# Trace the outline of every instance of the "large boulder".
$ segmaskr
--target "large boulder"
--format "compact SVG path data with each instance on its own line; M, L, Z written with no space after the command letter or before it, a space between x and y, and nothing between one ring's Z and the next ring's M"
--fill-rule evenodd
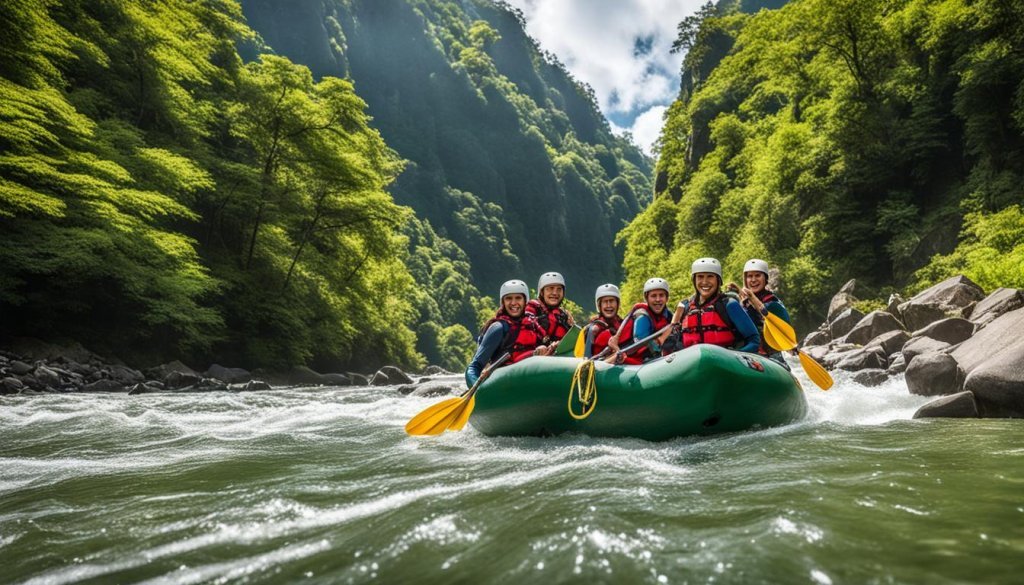
M454 373L449 372L440 366L436 365L429 365L424 369L423 374L428 376L433 375L450 375Z
M1024 308L1021 308L1008 312L993 320L986 326L977 332L969 339L960 344L951 354L968 374L982 364L989 361L1013 363L1010 356L1019 355L1024 341ZM1018 360L1017 364L1023 363Z
M889 356L888 361L889 365L886 371L890 375L895 375L906 372L907 363L901 351Z
M802 347L810 347L826 345L832 340L830 333L827 329L819 329L812 332L805 337L800 345Z
M413 383L413 380L406 373L396 366L385 366L379 369L379 373L383 373L387 377L391 384L406 384Z
M920 330L914 332L912 337L927 337L953 345L961 343L967 339L972 335L975 326L973 322L962 318L953 317L944 319L934 322Z
M964 382L964 372L953 357L944 353L928 353L915 356L908 364L905 375L908 388L911 394L926 396L940 396L952 394L962 391Z
M288 373L287 380L290 385L318 385L327 383L324 379L323 375L315 371L308 367L299 365L292 367Z
M885 310L902 321L902 316L899 312L898 306L905 301L899 293L892 293L889 298Z
M409 395L417 397L428 397L446 395L451 394L458 389L455 385L449 383L437 382L429 382L424 384L419 384Z
M864 350L855 346L843 346L830 350L820 359L816 359L827 369L834 369L846 358L856 353L860 353ZM807 355L813 355L809 353Z
M930 418L939 417L962 418L975 418L979 416L979 410L973 392L963 391L931 401L922 406L914 413L913 418Z
M1024 292L1018 289L998 288L978 303L974 308L970 316L972 322L977 323L980 329L998 317L1008 312L1024 307Z
M872 368L857 372L853 377L853 381L864 386L873 387L882 384L888 377L886 370Z
M199 376L199 373L178 360L175 360L146 370L147 377L154 380L163 380L172 372L176 372L195 376Z
M826 322L830 323L840 314L848 308L852 307L857 300L853 293L856 287L856 279L851 279L833 296L830 302L826 318Z
M1004 352L999 358L988 361L972 370L965 381L964 389L973 392L978 402L981 414L986 417L1006 417L1019 418L1024 417L1024 344L1017 344L1013 353L1009 355Z
M374 386L383 386L392 384L388 376L381 371L377 371L370 379L369 385Z
M868 369L883 369L887 368L887 358L884 352L879 348L862 348L847 353L835 366L839 369L849 371L858 371Z
M24 387L22 381L14 377L5 377L0 380L0 394L14 394L20 392Z
M252 374L248 371L241 368L231 368L222 366L218 364L212 364L209 368L203 375L207 378L215 379L225 383L225 384L240 383L246 382L252 379Z
M899 305L898 310L909 330L919 330L936 321L950 316L957 317L964 316L964 310L985 298L984 292L979 286L965 276L961 275L945 280L919 293L907 301Z
M58 389L61 385L61 379L59 374L53 370L43 365L38 365L33 373L37 381L46 387L52 389Z
M200 382L203 378L195 372L190 373L177 371L170 371L162 380L165 387L169 389L178 389L194 385Z
M355 386L365 386L369 385L369 378L365 375L353 372L346 372L351 384Z
M887 312L879 310L875 310L868 314L855 325L844 338L845 342L863 345L883 334L888 332L902 330L903 326L894 316Z
M34 366L19 360L12 360L7 367L8 372L17 376L23 376L28 374L34 370Z
M911 338L904 330L894 330L882 334L868 342L864 347L867 349L878 347L882 348L886 355L890 355L901 350L905 343Z
M933 339L929 337L913 337L902 347L902 353L907 364L911 362L915 356L930 353L938 353L951 347L949 343Z
M848 333L864 318L864 314L851 306L840 313L834 319L829 322L829 333L831 338L837 340L843 337Z
M352 385L352 382L348 376L340 373L327 373L322 375L323 382L325 385L338 386L348 386Z

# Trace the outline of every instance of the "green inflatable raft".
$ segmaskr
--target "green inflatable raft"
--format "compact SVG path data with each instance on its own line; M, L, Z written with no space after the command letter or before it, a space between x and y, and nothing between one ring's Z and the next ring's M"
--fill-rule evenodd
M485 435L504 436L543 436L572 432L604 437L631 437L657 441L683 436L722 433L782 425L799 420L807 414L807 404L798 381L782 366L762 356L737 352L710 345L698 345L639 366L612 366L601 362L595 363L596 402L590 415L580 421L570 415L568 402L574 375L582 359L570 357L532 357L516 364L498 369L479 388L470 424ZM578 416L582 408L573 390L573 409Z

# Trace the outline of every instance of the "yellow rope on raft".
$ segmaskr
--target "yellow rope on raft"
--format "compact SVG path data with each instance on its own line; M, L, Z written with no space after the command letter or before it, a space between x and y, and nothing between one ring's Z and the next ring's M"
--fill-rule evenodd
M572 379L567 405L569 413L575 420L582 420L588 417L596 407L597 401L597 393L594 362L588 359L578 364ZM574 392L583 408L579 415L573 411L573 398Z

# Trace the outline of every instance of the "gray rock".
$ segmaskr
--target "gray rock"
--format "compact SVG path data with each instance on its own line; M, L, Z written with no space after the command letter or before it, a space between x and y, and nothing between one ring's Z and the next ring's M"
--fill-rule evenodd
M852 377L853 381L864 386L873 387L881 384L889 377L885 369L866 369L858 372Z
M163 379L163 383L167 389L178 389L197 384L202 380L202 377L195 373L190 373L175 371L170 371Z
M121 392L125 391L125 385L117 381L110 379L101 379L87 384L81 388L81 392Z
M826 345L832 340L830 333L827 329L823 330L819 329L807 335L801 344L801 347L810 347Z
M215 379L228 384L235 383L243 383L253 379L250 372L241 368L231 368L222 366L218 364L212 364L203 375L205 377Z
M957 317L962 316L963 310L975 302L982 300L985 296L982 289L965 276L960 275L941 282L919 293L906 302L899 305L898 309L908 329L913 330L919 330L933 322L946 317Z
M8 368L9 373L19 376L28 375L35 367L19 360L10 361Z
M55 389L61 387L61 379L59 374L46 366L40 365L35 368L34 375L38 382L47 387Z
M849 352L836 366L839 369L847 371L858 371L868 369L885 369L887 365L886 357L881 348L865 348Z
M852 308L857 299L851 294L840 292L833 296L830 302L826 316L826 323L831 324L841 314L848 309Z
M7 394L11 394L19 392L24 388L24 384L19 379L12 377L5 377L0 380L0 393Z
M895 375L906 372L907 363L901 351L891 355L888 358L889 365L886 372L890 375Z
M397 390L400 394L405 395L411 394L413 392L419 387L419 384L407 384L398 386Z
M288 377L289 384L296 385L320 385L326 383L324 379L323 375L305 366L293 366L289 372Z
M867 349L880 346L887 356L900 351L906 342L911 338L904 330L894 330L882 334L868 342L864 347Z
M902 316L899 311L899 305L905 302L902 296L898 293L892 293L890 296L885 310L902 321Z
M228 390L239 392L259 391L272 390L272 386L265 381L259 380L251 380L242 384L232 384L228 386Z
M163 380L172 372L176 372L193 375L199 377L200 373L177 360L176 360L148 369L146 372L147 377L154 380Z
M415 390L410 393L411 396L424 397L447 395L453 393L456 389L454 385L438 382L432 382L425 384L419 385Z
M958 344L969 338L973 333L975 325L972 321L960 318L947 318L932 323L924 328L913 333L913 337L928 337L951 344Z
M835 369L845 358L857 353L862 352L863 348L859 348L853 347L835 348L828 352L822 359L818 360L826 369Z
M370 386L382 386L389 385L392 383L386 374L381 371L377 371L373 376L370 381ZM411 383L411 380L408 381Z
M203 378L195 384L181 388L176 389L175 392L182 393L202 393L218 391L224 391L228 389L228 384L220 380L212 378Z
M887 312L879 310L871 312L858 322L849 332L845 337L844 341L851 343L864 345L881 335L888 332L902 330L904 326L894 316Z
M903 346L902 351L905 361L909 364L915 356L927 353L936 353L948 349L951 344L927 337L913 337Z
M828 346L816 346L807 348L804 352L811 357L816 361L820 362L829 354L831 350Z
M108 372L108 377L125 385L140 383L145 381L145 376L139 371L129 367L121 365L112 365L107 368Z
M975 418L979 416L978 406L973 393L968 391L963 391L934 400L923 405L914 413L913 418L935 418L939 417L956 418Z
M346 373L350 380L352 385L359 386L365 386L369 385L369 378L362 374L351 372Z
M1008 312L1024 307L1024 292L1018 289L1004 288L1000 287L975 305L970 317L971 321L983 327L998 317Z
M961 344L951 354L968 374L985 362L992 360L1005 363L1014 363L1011 356L1020 355L1021 347L1024 343L1024 307L1006 313L998 317ZM1018 357L1017 366L1022 363Z
M163 384L157 381L150 380L144 383L138 383L130 387L127 394L132 395L145 394L162 392L166 390Z
M429 365L424 369L423 374L426 375L449 375L453 373L448 372L441 367L436 365Z
M1004 352L999 359L992 359L973 369L966 378L964 389L973 392L977 400L981 414L986 417L1020 418L1024 417L1024 344L1018 344L1013 354L1008 355Z
M855 294L857 286L857 279L850 279L839 289L838 293Z
M916 356L909 361L905 376L908 388L911 394L926 396L941 396L963 391L964 373L952 356L942 353L927 353Z
M325 385L340 386L346 386L353 385L351 381L346 375L339 373L327 373L322 375L323 382Z
M851 306L837 315L834 320L829 322L829 332L830 336L833 340L837 340L843 337L853 329L865 316L859 311Z
M385 366L380 368L379 372L383 373L389 380L391 384L407 384L413 382L412 378L396 366Z

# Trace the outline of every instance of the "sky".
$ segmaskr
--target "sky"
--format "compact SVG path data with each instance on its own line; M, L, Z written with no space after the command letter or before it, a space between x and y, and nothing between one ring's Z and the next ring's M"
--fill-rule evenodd
M539 42L542 48L554 53L577 79L588 84L594 89L601 109L616 132L631 131L637 144L649 153L660 132L664 110L675 99L679 86L679 71L683 55L669 53L676 36L677 25L684 17L695 13L706 0L506 0L512 5L522 10L527 22L527 32Z

